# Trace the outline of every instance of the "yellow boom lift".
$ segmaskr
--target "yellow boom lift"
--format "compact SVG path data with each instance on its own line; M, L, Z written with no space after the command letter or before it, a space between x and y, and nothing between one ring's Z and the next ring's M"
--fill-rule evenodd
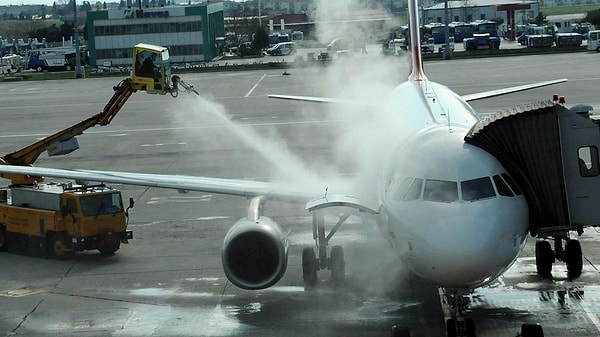
M49 256L60 259L67 258L77 251L98 249L101 253L111 254L117 251L122 243L126 243L133 238L132 232L127 230L128 211L133 205L133 199L129 198L129 206L124 208L120 191L103 185L77 185L73 183L43 183L43 178L14 174L0 174L1 177L11 180L11 185L0 190L0 251L12 251L34 255ZM153 94L169 94L173 97L177 97L180 87L186 92L198 93L192 86L184 82L177 75L171 76L171 67L168 48L146 44L136 44L133 50L133 64L131 77L123 80L114 88L114 94L102 112L19 150L0 157L0 165L32 165L45 150L49 156L65 155L79 148L76 137L89 128L98 125L104 126L109 124L134 92L143 91Z

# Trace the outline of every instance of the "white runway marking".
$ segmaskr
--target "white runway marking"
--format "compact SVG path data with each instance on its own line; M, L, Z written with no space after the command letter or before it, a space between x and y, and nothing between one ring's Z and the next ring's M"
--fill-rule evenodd
M256 88L260 83L267 75L268 74L263 74L263 75L250 90L244 97L249 97Z

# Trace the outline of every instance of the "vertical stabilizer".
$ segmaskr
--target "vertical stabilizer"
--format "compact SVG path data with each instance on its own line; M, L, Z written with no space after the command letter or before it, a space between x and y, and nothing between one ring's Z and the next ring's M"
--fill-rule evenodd
M421 81L426 80L423 70L421 47L420 32L419 26L420 26L418 14L417 10L418 6L418 0L408 0L409 23L409 27L411 55L410 73L409 78L410 80Z

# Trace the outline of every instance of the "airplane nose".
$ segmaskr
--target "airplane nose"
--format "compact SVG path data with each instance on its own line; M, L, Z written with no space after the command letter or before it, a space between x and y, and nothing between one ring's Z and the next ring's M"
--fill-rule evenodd
M493 280L509 267L518 255L523 238L514 231L505 229L502 223L487 221L481 219L469 225L465 223L453 230L438 230L422 240L409 240L409 254L417 273L426 278L433 280L440 286L451 288L476 287L483 285Z

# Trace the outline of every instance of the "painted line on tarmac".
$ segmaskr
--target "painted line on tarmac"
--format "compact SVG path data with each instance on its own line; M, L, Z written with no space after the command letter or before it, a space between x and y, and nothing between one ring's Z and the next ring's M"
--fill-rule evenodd
M267 75L266 72L256 83L247 93L244 97L249 97L261 82Z
M593 311L592 311L584 300L582 300L578 302L582 308L588 318L596 328L600 333L600 321Z

